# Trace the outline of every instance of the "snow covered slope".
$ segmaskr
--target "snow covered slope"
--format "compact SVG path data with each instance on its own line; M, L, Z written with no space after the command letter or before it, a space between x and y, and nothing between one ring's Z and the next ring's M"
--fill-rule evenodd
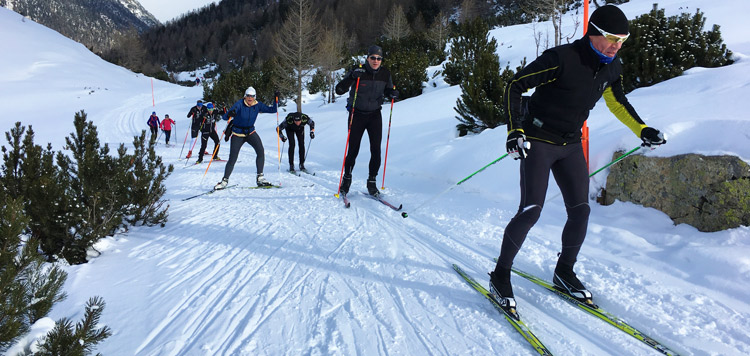
M97 350L107 355L532 355L533 350L480 295L463 282L450 267L456 262L482 282L499 251L503 230L518 205L518 163L506 159L418 210L413 209L504 153L505 129L489 130L472 137L456 138L453 106L461 90L440 86L419 97L396 103L393 113L385 187L386 197L410 212L407 219L361 194L351 194L352 208L347 210L333 195L338 185L346 135L344 100L325 106L319 98L309 98L304 110L317 122L306 166L317 174L298 177L283 172L287 159L284 146L281 169L274 131L276 115L261 114L257 127L266 149L265 176L284 188L271 190L243 189L255 185L255 153L245 145L229 182L240 186L187 201L182 199L208 189L223 177L223 163L214 163L204 178L205 165L185 168L178 155L189 123L184 116L201 94L200 88L185 88L154 80L154 107L150 79L102 61L82 47L5 9L0 9L0 39L7 49L0 59L0 123L6 132L16 120L35 125L37 143L52 142L58 150L72 128L73 113L84 108L97 126L104 142L128 144L142 130L151 111L177 119L176 146L158 148L166 162L177 166L167 182L170 218L166 228L134 228L127 234L104 239L96 248L104 254L85 265L68 267L67 300L55 306L50 317L80 319L87 298L102 295L108 304L101 320L115 331ZM674 226L667 216L655 210L620 202L608 207L592 204L591 226L576 269L600 305L685 355L742 355L750 353L750 227L704 234L687 225ZM710 21L722 24L729 48L739 52L737 64L719 69L693 69L683 76L628 96L641 115L668 134L667 146L642 154L729 153L750 161L750 129L743 99L750 97L750 64L742 14L747 2L730 1L738 11L722 12L724 2L668 1L670 6L700 6ZM583 313L519 277L513 283L522 317L556 355L655 355L654 351L615 329ZM549 202L515 262L518 268L550 278L566 213L559 198ZM605 165L615 150L635 147L640 142L600 104L592 113L592 168ZM514 38L514 56L499 50L502 59L515 63L534 53L530 27L516 26L491 32L495 37ZM354 172L353 191L363 191L369 153L363 148ZM630 17L650 7L638 0L622 6ZM592 183L592 194L604 178L603 174ZM229 150L223 145L219 154L224 159ZM558 193L552 185L548 196Z

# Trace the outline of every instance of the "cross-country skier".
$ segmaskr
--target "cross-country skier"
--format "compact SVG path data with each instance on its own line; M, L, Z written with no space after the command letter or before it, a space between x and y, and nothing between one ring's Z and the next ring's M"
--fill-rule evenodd
M176 124L174 120L170 118L168 114L165 114L164 120L161 121L160 128L164 131L166 140L166 145L169 145L170 135L171 137L171 131L172 125L176 125Z
M147 121L147 125L148 125L151 132L151 141L152 141L156 140L158 132L158 129L160 125L160 121L157 115L156 116L156 112L152 112Z
M629 35L629 23L623 12L614 5L604 5L593 12L585 35L574 42L549 49L515 75L506 88L504 102L509 112L507 145L507 152L516 159L520 159L520 184L521 198L518 211L505 228L500 255L495 269L490 275L490 289L506 308L515 307L515 302L510 279L512 264L530 229L539 219L545 199L550 171L561 191L567 212L567 221L562 232L562 247L553 276L553 283L559 288L579 300L593 304L592 295L577 277L573 269L586 234L590 210L588 201L589 185L588 170L581 143L581 128L595 104L603 96L611 112L640 138L647 147L667 143L662 133L644 123L624 95L621 61L615 56ZM531 88L536 88L528 101L520 95Z
M213 103L206 103L206 110L203 110L201 116L202 125L200 130L201 132L201 146L198 152L205 152L207 147L209 138L214 141L214 151L212 159L216 160L220 159L218 156L218 152L220 145L220 141L215 128L215 123L221 120L221 115L214 107ZM196 163L202 163L203 159L203 155L199 154Z
M201 128L202 120L202 115L205 109L202 100L198 100L195 106L192 107L186 117L192 119L191 124L191 137L193 141L196 139ZM192 149L193 145L191 144L189 152L185 158L190 158L192 155Z
M294 162L295 138L299 143L299 167L303 172L305 169L304 164L305 160L304 127L305 125L309 124L310 128L310 138L315 139L315 123L308 115L298 112L287 114L285 119L278 127L279 136L284 143L287 139L282 131L285 131L289 139L289 147L288 151L290 168L289 170L293 172L295 171Z
M367 181L367 187L369 194L376 196L380 194L375 180L381 164L382 123L381 107L385 99L397 99L399 93L394 87L391 75L388 69L382 66L383 54L381 47L374 45L368 48L368 56L364 65L355 66L336 86L336 94L341 95L349 91L349 96L347 100L347 110L353 110L353 116L349 124L350 130L349 145L345 161L344 173L340 190L342 194L347 194L352 180L352 173L359 150L363 135L366 130L370 144L370 150L369 173ZM359 86L357 90L357 79L359 79ZM355 96L356 101L352 107Z
M223 189L227 186L229 178L232 172L239 153L240 149L244 143L248 143L252 146L256 153L256 167L257 171L256 182L258 186L271 186L271 183L266 180L263 175L264 163L264 150L261 139L254 126L256 120L259 113L277 113L277 108L276 103L270 107L256 100L256 90L252 87L248 87L243 98L236 102L223 117L224 121L231 119L225 133L225 142L231 138L230 147L230 155L226 165L223 179L214 186L215 190ZM279 98L280 94L277 90L275 97Z

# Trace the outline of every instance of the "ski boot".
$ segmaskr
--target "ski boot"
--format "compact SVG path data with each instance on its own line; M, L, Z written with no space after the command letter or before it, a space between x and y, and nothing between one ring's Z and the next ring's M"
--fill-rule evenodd
M371 196L375 197L379 197L380 193L377 187L376 180L376 176L369 176L367 180L367 186L368 192Z
M505 313L517 320L521 320L517 312L516 307L516 303L510 281L510 276L511 270L502 268L501 267L490 273L490 281L489 285L491 294L498 303Z
M256 182L258 187L270 187L273 185L265 179L263 173L258 173L256 178Z
M220 182L215 185L214 190L220 190L225 189L228 184L228 178L223 178Z
M553 275L553 284L558 290L570 296L580 302L595 309L599 307L593 302L592 295L583 285L581 281L577 277L573 270L573 266L558 262Z
M346 196L349 190L352 180L352 175L349 173L345 173L343 177L342 183L340 189L340 193L345 196Z
M192 150L189 150L189 151L186 157L184 158L188 159L192 157Z
M299 167L300 171L307 172L306 168L305 168L303 163L300 163Z
M295 169L294 165L295 164L291 163L290 164L289 172L295 173L296 172Z

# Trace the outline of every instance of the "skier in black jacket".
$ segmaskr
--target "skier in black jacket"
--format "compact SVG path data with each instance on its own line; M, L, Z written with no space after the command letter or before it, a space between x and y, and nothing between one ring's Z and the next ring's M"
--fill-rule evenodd
M365 131L367 131L370 144L370 152L369 173L367 181L368 193L374 196L380 195L376 183L376 178L381 162L382 122L381 108L385 99L397 99L399 93L394 87L390 72L382 66L383 52L379 46L373 45L368 50L368 56L365 65L355 66L345 78L336 85L336 93L342 96L348 89L347 110L353 110L352 120L348 124L350 128L349 146L345 160L345 169L340 190L344 195L348 193L352 178L352 172L360 147L361 140ZM359 88L355 86L359 78ZM352 105L356 93L356 102Z
M220 111L215 109L213 103L208 103L205 107L206 109L202 111L200 119L202 123L200 127L201 137L201 146L198 152L201 153L205 151L207 147L209 138L214 141L213 160L220 160L218 153L220 145L220 141L215 128L216 123L222 119L222 114L218 112ZM196 163L202 163L203 159L203 154L199 154L199 156Z
M530 229L539 219L545 198L550 170L563 195L568 217L562 233L562 248L553 276L554 284L577 299L592 304L592 296L573 272L573 266L585 238L590 210L588 203L589 182L588 171L581 143L581 128L595 104L603 95L611 112L640 138L647 147L667 143L662 133L644 123L625 97L622 82L622 65L616 55L629 34L629 22L620 9L611 4L599 8L591 15L586 35L572 43L549 49L518 73L506 88L504 103L509 112L507 150L512 157L520 159L521 199L518 211L505 228L500 255L495 269L490 275L490 289L505 308L513 308L515 304L510 278L512 264ZM532 88L536 88L530 98L522 98L521 94Z
M191 143L189 152L185 158L190 158L192 155L192 147L194 146L194 142L198 135L198 133L201 129L202 120L205 109L204 105L202 100L198 100L196 105L190 109L189 113L187 114L187 118L192 118L191 127L191 138L193 139L193 143Z
M315 123L308 115L298 112L287 114L285 120L277 127L280 139L285 143L287 139L281 131L285 131L289 139L289 147L288 151L290 168L291 173L295 171L294 162L295 138L299 143L299 158L300 162L299 166L300 170L305 171L304 163L306 158L305 155L304 132L304 127L309 124L310 128L310 138L315 139Z

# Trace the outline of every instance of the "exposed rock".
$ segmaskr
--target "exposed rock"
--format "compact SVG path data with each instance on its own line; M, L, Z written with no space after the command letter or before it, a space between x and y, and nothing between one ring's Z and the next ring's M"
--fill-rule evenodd
M657 209L667 214L676 224L683 223L691 225L704 232L717 231L750 224L750 165L735 156L705 156L694 154L687 154L666 158L648 157L637 155L628 157L611 168L600 203L611 205L615 199L632 202ZM616 152L614 158L619 157L623 152Z

